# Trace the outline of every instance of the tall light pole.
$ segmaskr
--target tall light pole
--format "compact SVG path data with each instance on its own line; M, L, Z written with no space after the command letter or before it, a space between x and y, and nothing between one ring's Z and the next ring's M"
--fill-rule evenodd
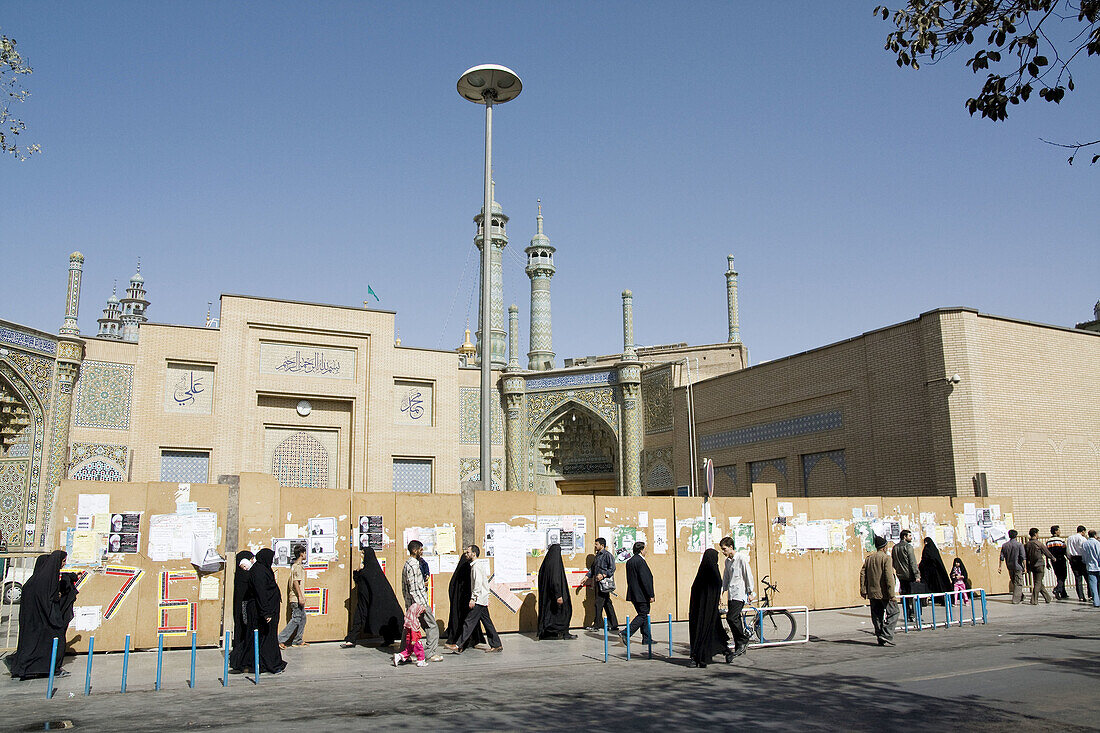
M485 106L485 152L482 224L480 321L481 325L480 362L480 475L484 489L491 489L492 449L490 396L491 388L491 300L492 194L492 107L514 99L522 91L522 82L512 70L500 65L485 64L470 68L461 75L457 83L457 91L466 100Z

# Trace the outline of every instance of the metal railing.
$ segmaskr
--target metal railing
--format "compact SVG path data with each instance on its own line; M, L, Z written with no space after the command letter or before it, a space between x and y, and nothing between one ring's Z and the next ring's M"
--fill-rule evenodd
M0 556L0 653L15 651L18 639L18 622L22 584L29 578L36 559L40 553L34 552L2 552Z
M949 628L953 625L962 627L966 619L965 606L969 607L969 623L973 626L978 624L977 608L980 603L982 625L987 623L987 605L985 589L969 589L969 590L934 593L911 594L899 596L903 619L904 632L910 631L910 605L913 609L912 621L917 631L927 628ZM930 601L930 620L926 622L922 606L923 599ZM937 618L937 599L942 599L943 613ZM955 618L955 607L959 610Z

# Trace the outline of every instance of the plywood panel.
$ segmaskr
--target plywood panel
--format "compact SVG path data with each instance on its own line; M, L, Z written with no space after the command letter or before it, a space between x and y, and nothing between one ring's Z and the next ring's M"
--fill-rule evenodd
M109 554L101 568L75 567L65 569L83 573L76 606L98 606L105 617L98 628L90 632L70 630L70 651L87 651L89 635L95 635L97 651L122 650L127 634L131 635L131 648L155 648L162 620L166 628L165 647L190 646L190 633L196 630L198 645L216 645L221 640L225 569L209 574L217 579L218 595L217 599L199 600L199 575L187 559L153 563L147 556L149 523L151 514L175 513L175 484L62 481L53 525L58 531L58 547L64 547L65 528L75 526L79 494L109 494L111 513L141 512L139 553ZM227 490L225 486L192 484L190 498L198 503L200 511L211 511L217 514L222 537L217 551L224 556L224 544ZM161 586L162 574L169 574L167 588ZM168 614L162 619L162 609Z
M731 518L746 523L754 522L752 499L745 497L722 497L709 500L708 505L709 516L715 520L715 531L696 550L689 549L693 527L703 516L703 499L694 497L674 497L675 527L669 527L675 538L670 537L670 546L675 547L675 566L677 593L676 611L678 620L687 620L691 585L697 574L704 549L717 548L721 538L729 534ZM724 559L720 554L719 567L723 567ZM758 543L760 529L756 528ZM759 577L754 566L754 577Z
M842 526L845 534L844 550L810 550L805 555L811 560L814 586L814 608L836 608L863 604L859 591L859 574L865 555L861 539L854 530L852 508L859 506L863 512L868 505L878 505L878 497L847 497L843 498L813 498L809 500L808 520L832 520L835 526ZM774 599L778 606L788 604L782 584L780 593ZM880 507L880 511L890 511Z
M654 577L655 601L650 612L652 623L667 620L668 614L676 615L676 560L671 536L675 529L675 517L672 497L638 497L596 496L595 512L597 525L614 527L619 526L635 528L639 539L644 539L647 547L646 561ZM626 616L636 614L633 605L626 600L627 588L625 562L619 557L616 574L617 591L613 599L617 615L621 624ZM656 552L654 545L654 520L663 520L667 528L668 540L664 554ZM594 607L591 614L585 616L585 623L594 619ZM644 525L640 522L639 515L644 512L646 516ZM595 595L591 590L586 589L589 596ZM578 610L575 604L574 609L575 618Z
M505 523L515 527L536 523L538 496L531 492L493 492L479 491L474 494L475 518L475 536L483 550L483 556L487 554L485 525L491 523ZM535 624L531 619L537 619L537 608L535 594L529 590L517 593L520 603L519 608L512 610L494 595L490 600L489 612L498 631L502 632L523 630L528 631L535 629ZM490 563L490 581L494 578L495 564L494 558L488 558ZM537 569L537 559L528 558L528 570Z
M347 570L348 584L348 596L337 600L337 612L344 614L345 635L350 628L351 620L354 616L357 599L352 573L362 566L362 555L357 544L358 517L369 515L382 516L384 545L381 549L375 549L375 554L401 605L400 575L406 552L401 546L402 535L397 525L395 494L379 492L351 492L351 513L348 518L349 538L352 544L351 557Z
M786 497L768 498L767 504L769 520L768 527L768 540L771 551L771 582L779 587L779 593L773 597L773 604L780 606L803 605L815 608L815 594L813 570L813 556L809 553L800 553L793 549L784 550L781 540L787 526L779 522L779 503L790 503L792 507L791 515L785 517L787 524L792 524L797 515L806 514L809 518L810 500L805 498Z
M396 521L398 544L402 542L404 530L411 527L428 527L433 528L449 525L455 530L455 549L448 554L454 559L462 550L461 496L457 494L396 494ZM429 589L434 613L441 630L445 627L450 611L448 589L453 572L433 572ZM394 564L395 571L392 575L397 585L397 590L400 599L400 570L408 551L401 547L405 552L400 564ZM425 555L432 563L438 562L440 553L436 552L436 557Z
M542 517L584 516L586 525L583 550L577 550L571 553L563 552L563 561L569 581L573 585L579 584L582 577L581 573L591 566L594 556L593 544L596 538L596 501L616 497L594 497L590 495L538 495L536 502L536 516ZM594 594L589 587L573 591L571 627L578 628L590 624L595 617ZM526 631L537 631L537 582L536 591L530 595L536 598L534 607L525 606L520 616L520 629ZM613 600L616 604L616 612L625 613L625 571L616 573L616 579L621 588ZM543 560L541 556L530 559L529 569L536 577Z

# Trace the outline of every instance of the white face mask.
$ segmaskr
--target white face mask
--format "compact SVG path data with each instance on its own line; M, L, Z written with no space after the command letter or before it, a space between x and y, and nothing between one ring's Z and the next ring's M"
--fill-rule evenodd
M246 571L250 569L254 563L254 561L247 558L243 558L239 563L239 566L241 569Z

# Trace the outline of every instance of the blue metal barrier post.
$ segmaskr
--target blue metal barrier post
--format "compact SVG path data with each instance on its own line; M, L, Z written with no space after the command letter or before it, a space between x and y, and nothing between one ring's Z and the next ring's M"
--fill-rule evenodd
M190 678L189 685L192 689L195 688L197 682L195 673L196 663L196 655L197 633L193 631L192 634L191 643Z
M672 632L672 617L671 612L668 616L668 630L669 652L669 658L673 657Z
M163 634L158 634L158 640L157 663L156 673L155 690L159 691L161 687L162 658L163 656Z
M983 621L984 626L987 622L987 609L986 594L984 589L980 589Z
M923 630L922 611L922 605L920 597L916 595L915 600L916 626L917 631Z
M630 618L628 614L626 617L626 628L624 632L622 632L624 637L626 649L626 658L628 662L631 658L630 649Z
M763 634L763 612L761 609L757 609L757 635L760 642L762 645L765 641Z
M651 619L648 613L646 619L646 623L647 637L649 641L648 646L648 655L649 659L653 659L653 640L651 623Z
M230 632L226 631L224 637L224 642L223 646L224 656L223 683L223 687L229 687L229 666L230 644Z
M976 618L975 603L974 592L972 589L969 591L970 595L970 602L972 621L972 626L976 626Z
M608 636L607 619L605 614L603 621L603 626L604 648L604 662L606 663L608 659Z
M53 640L47 689L46 698L51 699L54 692L54 678L58 644L58 638L54 636Z
M130 650L130 635L126 634L124 642L124 653L122 674L121 687L121 692L126 693L126 686L128 667L128 662Z
M902 595L901 598L901 603L903 619L903 628L905 633L908 633L909 629L908 610L908 603L906 600L906 596Z
M86 676L84 696L90 695L90 685L92 665L94 649L94 636L89 636L89 646L87 656Z
M253 631L254 635L254 684L258 685L260 673L259 652L258 629Z
M931 609L932 625L933 630L937 628L936 619L936 603L934 595L929 595Z

